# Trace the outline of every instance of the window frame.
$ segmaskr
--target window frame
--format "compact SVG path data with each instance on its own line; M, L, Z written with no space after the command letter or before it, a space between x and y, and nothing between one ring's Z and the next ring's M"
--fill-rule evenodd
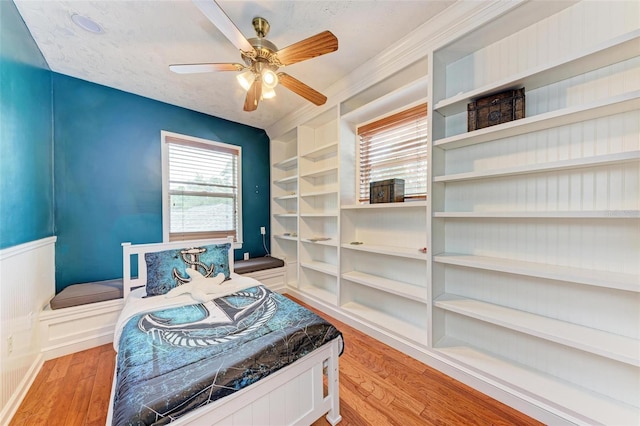
M361 190L361 174L362 170L361 151L361 143L360 130L361 128L370 126L375 123L388 121L394 117L399 117L401 122L403 117L410 111L424 109L425 116L421 119L428 120L428 103L423 100L418 102L409 104L395 110L380 115L375 118L364 121L355 125L354 130L356 142L355 163L355 200L359 203L365 203L370 202L370 193L369 199L365 200L360 198ZM411 195L404 201L426 201L429 197L429 183L427 179L424 195ZM426 148L425 159L427 170L427 177L430 164L430 158L428 145L430 142L429 132L430 130L427 126L426 142Z
M236 240L234 244L234 249L242 248L243 240L242 211L242 148L241 146L224 143L182 134L161 130L161 151L162 173L162 212L163 242L170 242L170 202L169 191L170 187L169 178L169 144L173 140L184 141L185 145L192 144L197 144L211 146L214 151L216 147L226 151L237 151L237 197ZM193 238L194 241L203 238Z

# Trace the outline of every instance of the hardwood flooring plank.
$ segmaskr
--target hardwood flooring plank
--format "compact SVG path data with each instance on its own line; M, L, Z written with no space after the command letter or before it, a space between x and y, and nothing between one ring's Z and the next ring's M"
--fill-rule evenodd
M113 352L105 351L100 353L92 391L87 413L86 422L87 425L105 425L109 404L110 395L114 369L115 365L115 358Z
M52 416L51 412L55 404L58 397L60 396L63 378L61 380L47 381L46 386L46 392L39 393L39 399L35 403L38 409L34 409L31 413L26 424L31 425L55 425L59 424L57 419Z
M56 424L67 426L66 419L79 381L84 367L83 363L76 363L71 365L70 365L64 378L59 379L55 382L59 384L59 390L56 395L55 402L50 411L49 416Z
M356 422L368 425L386 425L391 424L389 418L378 409L375 405L371 405L367 399L361 398L359 394L353 392L347 387L344 388L340 387L340 399L341 403L352 409L352 415L355 416L349 420L352 422Z
M77 384L66 418L66 426L80 426L84 425L87 416L91 393L93 388L95 375L82 378Z
M9 426L25 426L29 425L28 420L30 413L28 412L18 411L14 416L9 423Z
M34 380L18 410L14 419L19 419L18 415L19 413L24 417L28 417L33 411L38 409L39 405L39 401L42 393L47 391L45 384L49 376L49 375L55 364L55 360L49 360L44 363L40 371ZM13 426L13 422L10 424Z
M424 410L425 406L419 399L399 388L392 388L383 377L379 377L373 374L368 374L365 366L359 364L346 357L340 360L340 365L341 373L348 374L351 372L363 378L363 380L360 386L368 390L370 395L366 397L373 405L389 405L395 398L400 398L407 402L407 408L415 414L418 415Z
M47 379L47 382L51 382L62 378L66 375L72 360L74 354L70 354L62 357L56 358L53 368L50 373Z

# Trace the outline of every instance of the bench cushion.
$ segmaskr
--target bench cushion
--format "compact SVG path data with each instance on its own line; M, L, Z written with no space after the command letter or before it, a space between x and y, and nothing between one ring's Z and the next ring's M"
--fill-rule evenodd
M65 288L52 299L50 303L51 309L58 309L116 299L123 297L123 279L114 279L112 280L71 285Z
M266 257L258 257L247 260L240 260L234 262L234 271L239 274L243 274L257 271L275 268L284 267L284 261L280 259L273 257L268 256Z

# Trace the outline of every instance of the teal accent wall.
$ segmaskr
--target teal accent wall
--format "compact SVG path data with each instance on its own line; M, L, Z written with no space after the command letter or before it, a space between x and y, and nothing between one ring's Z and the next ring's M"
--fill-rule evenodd
M74 283L109 279L122 276L121 242L145 243L162 241L161 130L242 146L243 235L243 249L236 251L236 259L241 258L244 251L253 256L265 255L259 226L269 226L269 138L263 130L221 119L52 72L54 100L55 218L57 239L56 256L56 291Z
M30 34L12 1L0 1L0 249L52 236L54 231L53 197L52 90L51 74L46 62Z

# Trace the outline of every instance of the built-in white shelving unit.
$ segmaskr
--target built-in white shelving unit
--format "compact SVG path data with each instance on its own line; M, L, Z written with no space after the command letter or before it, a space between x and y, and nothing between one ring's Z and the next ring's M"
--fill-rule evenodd
M343 176L350 176L341 186L341 227L340 231L341 251L340 309L374 327L412 344L426 346L428 341L429 309L427 275L427 201L409 201L401 203L372 204L359 202L357 195L356 155L358 148L357 126L427 101L427 80L426 73L419 77L407 80L392 76L382 86L393 90L383 94L373 88L363 94L364 103L355 97L342 105L341 149ZM419 61L406 71L408 76L421 66L426 72L426 61Z
M297 134L295 129L279 138L272 140L270 146L271 177L272 181L271 188L271 254L284 260L287 267L287 286L296 287L298 279L298 250L297 246L298 220L298 167L297 144Z
M335 305L338 300L338 250L339 208L338 199L339 177L339 158L338 115L337 108L332 108L298 126L299 137L300 191L300 275L301 279L299 289L303 293L324 303Z
M430 346L439 354L489 380L497 380L516 394L524 392L552 412L560 413L571 421L587 423L632 424L640 419L640 199L640 21L624 19L639 10L637 5L618 3L613 8L602 2L577 2L516 27L505 33L506 20L525 15L531 4L517 7L497 20L435 49L432 59L432 157L431 294L433 306ZM508 89L525 87L527 117L467 133L466 106L472 100ZM603 29L596 34L584 32L593 25Z
M547 423L600 424L640 424L640 125L640 3L585 1L546 2L477 2L468 18L423 45L423 57L412 56L400 70L385 74L361 91L330 100L336 103L272 142L272 244L274 253L294 259L295 273L290 274L288 288L295 295L346 322ZM426 101L429 108L428 200L382 204L361 203L357 195L357 126ZM522 119L468 132L467 104L476 99L520 87L526 90L526 113Z

